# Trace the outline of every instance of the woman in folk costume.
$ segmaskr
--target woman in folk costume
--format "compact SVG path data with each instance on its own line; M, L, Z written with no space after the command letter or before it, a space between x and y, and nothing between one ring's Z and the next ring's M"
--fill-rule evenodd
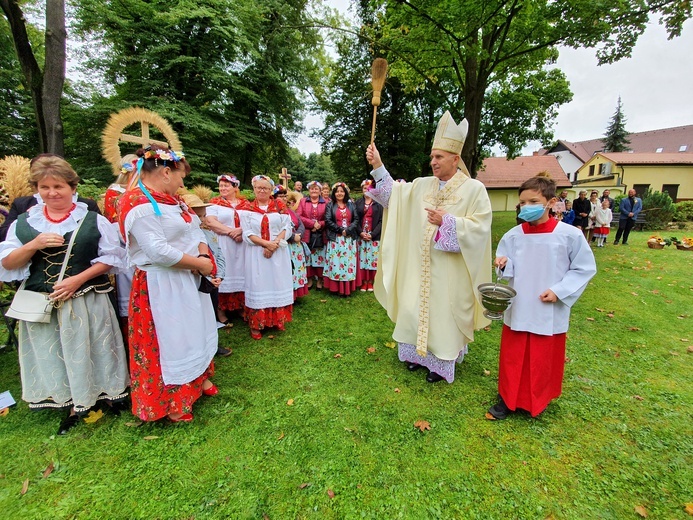
M285 188L281 185L277 185L274 190L274 196L279 199L287 205L287 213L291 220L291 232L288 236L287 240L292 262L292 277L294 293L294 300L308 294L306 265L305 264L307 246L302 242L302 238L305 228L302 222L295 212L299 202L302 197L299 192L293 191L287 193Z
M380 238L382 222L382 206L371 198L368 191L373 185L373 180L364 180L361 185L364 196L356 201L356 210L359 220L358 261L360 278L362 282L360 291L373 291L375 275L377 270Z
M249 324L252 338L258 340L262 338L261 329L275 327L283 331L286 323L292 321L292 307L294 299L290 255L286 238L291 234L291 222L289 216L285 214L286 206L281 200L275 200L271 196L274 183L268 176L258 175L251 180L256 197L250 205L250 210L241 212L241 221L244 239L247 245L245 252L245 306L244 317Z
M433 177L420 177L409 183L396 183L385 168L375 145L368 146L366 157L374 169L371 173L377 184L370 196L384 206L380 259L375 284L375 296L395 323L393 337L399 344L399 358L412 372L425 366L429 371L426 380L432 383L443 380L453 383L456 362L461 362L467 351L467 344L474 340L474 331L488 324L479 301L477 286L491 280L491 205L484 184L469 176L460 156L467 132L466 119L458 126L447 111L438 124L430 156Z
M146 422L168 417L172 422L193 421L192 406L202 394L215 396L219 390L210 380L214 369L212 361L217 349L218 337L210 295L199 291L200 277L209 275L214 269L199 219L176 194L190 170L189 164L181 154L153 145L139 152L137 185L122 197L119 211L121 231L126 240L130 264L136 267L132 286L129 317L129 340L133 414Z
M359 286L357 244L359 221L354 202L350 198L348 187L343 182L338 182L332 187L331 200L326 207L325 216L328 240L326 251L326 263L323 275L325 286L332 292L336 292L343 296L349 296Z
M19 357L23 399L34 409L49 408L69 409L70 413L60 424L58 435L64 434L78 423L79 415L84 414L101 399L119 409L129 384L126 354L111 296L112 287L107 275L111 267L124 267L126 258L115 227L104 217L88 210L83 202L72 202L79 178L67 161L54 156L39 158L31 166L30 182L43 201L22 214L10 226L7 238L0 246L0 281L25 280L25 290L47 293L56 304L49 323L19 322ZM64 265L65 271L61 281L60 274ZM66 261L68 247L71 251Z
M486 417L491 420L502 419L519 408L526 410L534 417L541 413L551 400L561 395L566 351L566 339L571 309L597 271L594 256L580 230L551 218L549 212L555 201L555 182L548 177L538 176L526 180L519 189L521 208L520 216L525 222L513 228L504 235L498 245L495 264L503 273L517 293L510 308L505 311L499 358L499 402L489 409Z
M234 175L224 174L217 177L218 186L220 195L210 200L212 205L207 210L207 226L219 236L219 243L224 255L228 268L226 273L220 273L224 280L219 288L219 304L216 310L218 321L224 324L229 324L225 313L239 310L243 310L245 302L244 290L245 282L244 277L245 247L243 240L239 211L250 208L248 200L239 196L240 181Z
M325 227L325 211L327 200L321 193L322 185L316 181L312 181L307 184L309 195L301 200L297 210L297 214L306 228L303 235L303 240L308 246L310 254L306 261L308 282L307 288L312 288L314 278L317 279L317 289L323 288L323 270L325 263L325 244L326 240Z
M138 157L134 154L129 154L122 157L121 162L121 170L115 182L108 187L104 195L104 216L112 223L118 223L118 207L120 199L130 184L135 173ZM125 342L127 343L127 327L130 292L134 270L133 268L129 267L120 270L116 275L116 292L118 307L118 314Z

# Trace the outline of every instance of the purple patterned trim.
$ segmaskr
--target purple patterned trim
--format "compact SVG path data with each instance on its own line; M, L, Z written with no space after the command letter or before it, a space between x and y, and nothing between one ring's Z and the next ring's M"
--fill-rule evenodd
M425 367L430 371L440 375L449 383L454 382L455 364L463 361L464 357L468 350L467 345L461 350L456 360L441 360L428 351L427 357L422 357L417 354L415 345L403 343L398 343L398 356L400 361L408 363L416 363Z
M458 253L461 251L456 232L456 224L455 217L448 213L443 216L443 221L439 229L435 239L434 249L446 252Z
M376 187L368 190L368 195L374 200L383 206L383 208L387 208L389 204L389 200L392 192L394 181L389 173L382 167L382 171L381 175L373 175L376 180ZM375 177L382 177L379 179ZM378 170L374 170L375 173Z

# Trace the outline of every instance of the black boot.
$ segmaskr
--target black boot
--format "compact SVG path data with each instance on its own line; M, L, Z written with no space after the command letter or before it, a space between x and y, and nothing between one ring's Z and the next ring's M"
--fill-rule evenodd
M67 434L70 429L77 425L80 419L78 415L74 414L75 415L69 415L62 420L59 426L58 430L57 435L63 435Z
M490 415L492 419L498 420L502 420L507 418L508 414L512 412L507 406L501 396L496 404L489 408L487 416Z

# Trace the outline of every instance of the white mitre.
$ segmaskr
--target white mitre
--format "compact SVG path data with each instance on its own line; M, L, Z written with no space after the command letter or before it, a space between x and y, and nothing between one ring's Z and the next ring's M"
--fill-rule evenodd
M459 125L456 124L449 111L446 111L439 121L438 124L432 148L449 152L455 154L460 155L468 132L468 121L464 118Z

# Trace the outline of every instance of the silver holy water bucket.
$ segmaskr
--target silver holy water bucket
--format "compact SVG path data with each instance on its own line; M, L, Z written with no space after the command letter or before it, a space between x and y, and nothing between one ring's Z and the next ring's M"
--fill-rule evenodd
M497 279L496 283L485 283L478 286L479 297L482 305L485 309L484 316L492 320L502 320L504 311L507 310L517 293L513 288L505 285L499 285L498 281L502 278L500 270L496 268Z

